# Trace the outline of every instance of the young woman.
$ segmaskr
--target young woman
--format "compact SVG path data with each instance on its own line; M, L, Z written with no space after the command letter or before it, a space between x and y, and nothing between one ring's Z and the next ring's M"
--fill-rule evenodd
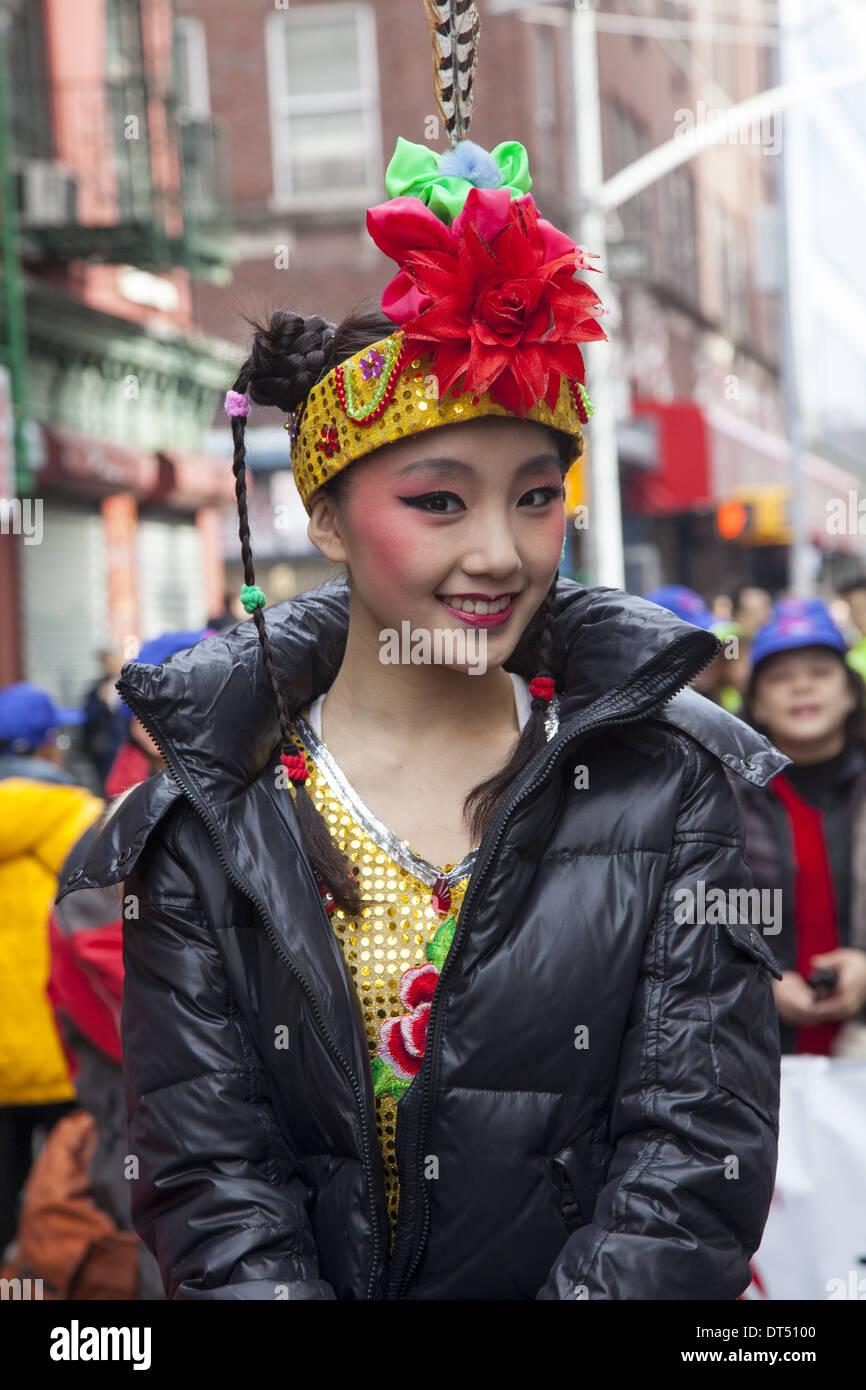
M847 643L821 601L786 600L776 605L773 618L756 634L746 701L749 718L793 763L762 789L745 788L743 794L747 857L758 887L781 892L780 933L770 941L784 972L773 988L780 1020L782 1051L866 1056L866 770L866 716L863 680L846 662ZM833 977L813 986L808 982L816 971L833 972Z
M727 895L748 886L737 803L725 770L761 786L784 762L765 740L685 688L719 648L715 637L616 589L586 589L557 575L564 537L563 475L579 447L587 408L578 343L601 335L579 248L543 221L522 189L448 177L466 201L452 222L439 220L420 194L397 196L368 215L375 238L404 267L382 299L388 314L354 317L339 325L282 311L261 327L230 395L248 622L154 668L126 667L118 687L167 760L168 772L133 792L61 891L126 879L123 1026L135 1227L158 1258L171 1299L734 1299L747 1286L774 1187L780 1051L771 984L776 961L760 934L733 911L711 925L694 901L712 887ZM291 414L292 465L315 545L349 575L266 610L255 580L246 505L244 427L250 399Z

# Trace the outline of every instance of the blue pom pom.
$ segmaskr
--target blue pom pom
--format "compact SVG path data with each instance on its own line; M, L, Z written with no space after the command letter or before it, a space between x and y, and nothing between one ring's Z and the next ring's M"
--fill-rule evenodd
M503 183L503 175L492 156L480 146L469 140L465 140L460 142L440 158L438 169L439 175L459 177L464 179L474 186L480 188L500 188Z

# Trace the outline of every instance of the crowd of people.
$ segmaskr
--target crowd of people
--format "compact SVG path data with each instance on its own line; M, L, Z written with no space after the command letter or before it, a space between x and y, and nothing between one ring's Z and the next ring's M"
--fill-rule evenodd
M122 892L97 888L55 905L52 900L69 856L85 853L106 812L136 785L166 768L155 742L118 695L115 685L123 661L120 653L107 647L99 653L104 675L87 691L81 707L58 707L48 691L29 681L0 688L0 1268L0 1277L41 1278L44 1297L62 1299L163 1298L157 1265L132 1228L123 1159L128 1146L121 1070ZM225 611L202 630L170 631L142 645L135 659L153 665L238 621L227 600ZM70 748L69 728L78 732L76 763L89 762L87 786L65 766Z
M120 657L107 649L100 654L104 672L78 708L59 708L45 689L22 681L0 691L0 1274L43 1279L44 1297L62 1299L163 1299L164 1293L156 1260L133 1230L124 1164L127 1147L120 1022L123 969L123 883L51 900L68 856L81 861L105 814L134 787L166 768L158 746L115 691ZM781 891L782 921L769 943L782 970L773 984L783 1052L866 1058L866 575L831 599L773 597L753 584L707 601L683 585L667 585L644 596L680 618L719 636L722 648L691 683L702 695L750 723L791 761L764 786L735 786L743 814L746 856L756 888ZM226 612L202 630L166 632L143 645L135 660L156 665L239 619L226 603ZM78 751L90 760L99 796L64 768L69 727L78 727Z

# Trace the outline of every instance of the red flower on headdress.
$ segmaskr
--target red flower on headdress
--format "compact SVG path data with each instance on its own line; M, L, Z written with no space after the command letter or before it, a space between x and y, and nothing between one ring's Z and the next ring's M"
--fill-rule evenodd
M464 389L478 395L489 391L492 398L513 414L524 414L543 397L552 411L558 399L561 376L583 382L584 366L578 342L607 338L597 319L602 303L585 282L574 278L575 268L594 269L576 243L539 217L531 195L512 199L508 189L470 189L462 212L448 228L418 198L398 197L367 211L368 232L379 247L402 267L382 296L382 310L403 329L409 351L435 354L440 396L465 372Z

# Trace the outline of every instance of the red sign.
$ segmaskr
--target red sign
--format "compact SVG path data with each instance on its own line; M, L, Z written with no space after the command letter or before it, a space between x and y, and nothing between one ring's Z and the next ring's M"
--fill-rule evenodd
M701 506L709 506L713 500L710 464L709 433L703 411L699 405L689 400L659 401L639 397L632 402L632 415L650 415L656 419L658 438L658 470L634 470L629 480L626 503L630 510L641 514L662 516L687 512Z

